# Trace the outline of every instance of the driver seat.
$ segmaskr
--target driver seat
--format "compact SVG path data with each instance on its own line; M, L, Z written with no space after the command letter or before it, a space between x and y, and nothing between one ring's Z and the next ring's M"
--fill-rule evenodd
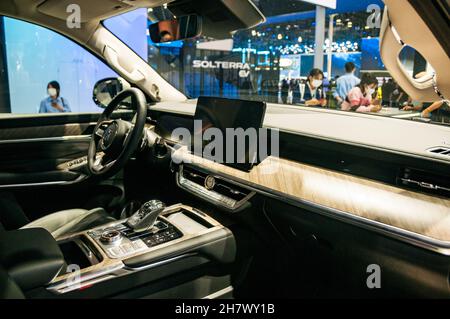
M61 237L69 234L78 232L99 226L117 220L112 217L102 208L97 208L92 210L78 209L72 209L61 211L42 217L23 226L19 229L36 228L45 228L55 238Z
M69 234L78 232L99 226L116 220L104 208L93 208L101 206L108 207L108 203L115 201L109 195L102 198L98 196L85 204L86 209L70 209L56 212L45 216L30 222L28 218L14 195L9 192L2 192L0 195L0 231L30 228L43 228L50 232L55 239Z

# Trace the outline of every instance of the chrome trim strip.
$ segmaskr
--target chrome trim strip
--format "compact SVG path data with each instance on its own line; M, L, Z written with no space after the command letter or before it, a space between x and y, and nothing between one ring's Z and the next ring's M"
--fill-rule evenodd
M434 190L441 190L445 191L450 192L450 188L448 188L438 185L421 181L414 180L406 178L401 178L401 181L406 183L413 184L422 188Z
M123 263L121 262L116 265L110 266L81 276L80 277L79 281L72 281L68 278L59 282L54 283L47 287L46 289L54 293L59 294L63 294L72 291L77 290L89 285L107 280L111 278L113 273L119 270L123 269Z
M377 232L387 236L421 248L429 250L443 255L450 256L450 242L442 241L403 229L355 215L319 204L281 193L265 187L241 180L237 181L221 172L209 172L207 169L190 164L201 171L206 172L219 176L225 180L235 185L249 189L263 195L300 208L312 210L320 215L328 217L360 227L368 230Z
M80 279L78 282L74 282L68 279L64 280L61 282L53 284L47 287L47 290L57 294L63 294L89 286L114 278L129 274L128 271L135 272L146 270L157 267L189 257L196 256L196 253L188 253L181 255L177 256L167 259L156 262L140 267L133 268L127 266L121 262L119 264L109 267L104 268L97 271L92 272L80 277ZM120 273L115 273L119 271L123 271Z
M227 294L233 293L234 289L232 286L229 286L225 288L208 295L202 298L203 299L218 299L223 296Z
M90 141L91 137L91 135L78 135L73 136L69 136L51 137L36 138L18 139L4 140L0 140L0 145L7 144L33 143L46 142L74 142L72 141L79 142L86 142Z

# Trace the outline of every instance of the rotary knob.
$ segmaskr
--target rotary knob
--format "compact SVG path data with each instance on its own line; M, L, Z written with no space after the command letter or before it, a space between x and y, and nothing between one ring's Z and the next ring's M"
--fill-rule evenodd
M104 232L103 232L100 237L100 241L107 244L112 244L118 242L122 237L121 233L119 231L115 230L109 230Z

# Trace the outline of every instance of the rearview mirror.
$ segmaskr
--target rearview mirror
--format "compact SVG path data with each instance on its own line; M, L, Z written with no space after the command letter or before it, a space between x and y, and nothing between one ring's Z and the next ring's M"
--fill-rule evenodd
M155 23L149 25L149 31L150 37L153 43L165 43L175 41L188 39L197 37L201 34L202 28L201 17L196 15L187 15L174 19L166 20Z
M102 108L106 108L115 96L125 89L129 88L131 86L124 79L120 78L106 78L99 81L94 85L93 94L93 100L98 106Z

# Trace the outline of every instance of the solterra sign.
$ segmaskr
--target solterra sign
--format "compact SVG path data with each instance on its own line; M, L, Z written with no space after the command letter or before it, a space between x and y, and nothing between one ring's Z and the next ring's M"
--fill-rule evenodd
M218 61L198 60L194 60L193 63L193 68L212 69L218 69L220 68L226 70L238 70L239 77L244 78L248 77L250 74L251 66L247 63L234 62L224 61Z

